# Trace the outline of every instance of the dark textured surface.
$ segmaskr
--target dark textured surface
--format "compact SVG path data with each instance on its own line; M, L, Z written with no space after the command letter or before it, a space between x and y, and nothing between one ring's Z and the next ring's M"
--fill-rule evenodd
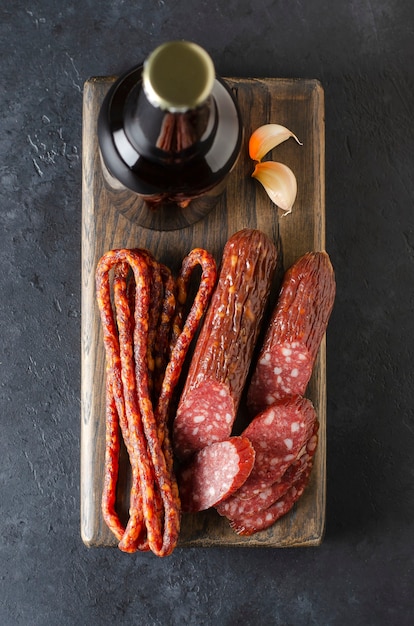
M100 0L35 0L31 2L0 0L0 128L1 396L0 478L2 509L0 520L0 623L6 625L138 624L151 625L208 624L238 625L414 624L414 493L413 489L414 419L414 241L413 70L414 6L410 0L284 2L231 0ZM322 547L290 550L180 549L163 561L149 555L125 555L109 549L88 550L81 542L79 528L81 119L82 84L91 75L117 74L138 62L160 42L181 37L197 41L210 52L221 75L320 78L326 99L327 246L337 273L338 295L328 334L328 492L326 537Z

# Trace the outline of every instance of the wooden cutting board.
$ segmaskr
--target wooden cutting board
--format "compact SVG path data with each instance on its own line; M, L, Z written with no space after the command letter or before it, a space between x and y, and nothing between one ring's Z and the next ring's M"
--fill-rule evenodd
M241 156L229 179L226 193L209 215L194 225L175 231L155 231L142 228L117 211L113 198L105 186L101 168L96 129L98 113L104 96L115 79L111 77L95 77L85 82L83 106L83 193L82 216L82 302L81 469L81 536L87 546L116 546L117 542L103 523L100 506L103 478L105 435L104 349L95 297L94 273L99 257L109 249L123 247L137 247L149 249L156 258L177 272L184 256L194 247L204 247L214 254L218 263L225 243L234 232L246 227L261 229L275 241L280 240L285 269L307 251L324 249L325 242L324 99L323 89L317 80L287 79L226 79L238 100L245 132ZM326 350L323 342L306 395L313 401L320 420L319 443L310 485L294 509L271 528L250 537L239 537L229 528L228 523L213 510L183 517L179 546L249 546L282 547L318 545L322 541L325 522L326 480ZM283 162L292 168L298 179L298 195L292 214L285 216L271 203L260 184L250 177L254 166L248 155L248 139L254 129L269 122L282 124L294 132L303 143L300 147L292 138L279 146L272 152L272 159ZM126 492L120 496L125 507Z

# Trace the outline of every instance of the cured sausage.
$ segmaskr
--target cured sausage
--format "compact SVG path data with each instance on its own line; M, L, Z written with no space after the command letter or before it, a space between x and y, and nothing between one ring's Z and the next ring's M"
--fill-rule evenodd
M125 528L122 523L116 510L116 488L118 479L120 447L119 422L115 401L112 390L112 385L109 377L107 374L106 385L106 437L104 475L104 482L102 498L102 510L103 518L109 529L110 529L119 541L125 532Z
M232 437L227 440L211 444L195 454L188 465L179 472L178 481L180 495L183 512L195 512L205 510L216 505L235 491L243 484L249 475L254 464L255 452L253 446L246 437Z
M97 299L102 323L107 364L106 409L106 441L104 486L102 498L102 511L106 522L119 541L119 548L126 552L150 549L159 556L166 556L171 553L177 543L180 526L181 508L173 464L173 455L168 422L168 409L189 346L207 307L216 279L216 267L213 257L199 248L186 258L187 267L199 264L203 267L200 285L189 313L169 356L172 322L175 311L175 283L168 268L157 263L147 251L122 249L109 251L99 261L96 272ZM119 459L119 427L124 439L132 470L132 485L130 495L129 517L126 527L122 525L115 507ZM114 311L111 302L109 272L114 269L113 291ZM132 269L133 280L127 281ZM163 365L170 356L168 366ZM159 396L155 393L160 386Z
M205 306L210 300L211 294L216 284L217 276L217 267L213 256L205 250L200 248L195 248L183 259L179 274L176 281L177 297L177 304L172 327L171 350L173 349L183 328L185 319L185 308L188 303L188 295L190 280L196 267L200 266L202 271L199 289L208 290L208 301L205 303L199 302L200 310L204 316L206 310Z
M277 259L277 249L264 233L256 230L244 229L231 237L225 245L218 282L196 345L185 385L182 393L173 427L174 447L177 457L182 460L188 458L195 452L214 442L226 439L230 436L240 399L242 389L245 383L267 300Z
M120 549L129 552L149 548L156 554L163 556L169 554L176 545L180 524L180 506L175 477L163 453L162 446L158 438L158 427L153 414L149 388L148 343L151 282L147 254L129 250L113 250L100 259L96 271L97 297L104 333L104 343L107 357L108 369L123 434L131 463L133 483L130 496L130 515L125 531L119 543ZM128 264L133 271L135 282L135 319L132 320L126 281L126 272ZM121 268L118 278L114 283L114 298L117 316L118 337L110 300L109 271L116 266Z
M235 519L229 521L231 527L237 534L247 536L268 528L274 524L279 519L290 511L302 495L309 482L312 466L310 462L305 470L294 484L289 489L286 493L273 504L267 508L253 514L245 514Z
M316 419L316 413L311 401L300 396L282 399L265 410L255 418L243 432L242 435L250 440L256 452L255 464L249 477L234 497L247 500L260 494L281 478L288 468L302 453L314 430Z
M232 498L228 498L224 500L216 507L219 514L235 521L242 516L247 515L257 514L264 509L270 506L284 495L299 479L313 461L313 457L317 448L319 423L316 421L314 426L313 433L307 443L305 449L292 463L284 473L282 477L258 493L250 498L239 498L236 491Z
M184 258L177 282L177 296L178 302L172 326L172 333L170 349L171 354L166 368L156 411L158 423L164 424L168 422L169 415L168 413L174 390L178 383L182 370L185 358L202 318L205 314L217 280L217 270L215 261L211 254L201 248L195 248ZM184 322L183 310L187 299L187 287L192 273L197 266L201 266L202 271L199 286L188 314Z
M164 284L160 265L148 252L137 250L137 252L143 256L146 262L148 270L149 291L150 304L148 312L148 333L146 341L147 343L147 361L148 381L150 396L154 402L157 392L157 384L159 390L159 382L162 377L162 368L158 369L157 365L163 366L157 358L157 352L162 348L156 345L160 334L160 330L161 318L164 294ZM133 319L135 318L135 313Z
M150 330L153 325L149 313L149 306L152 282L152 268L148 262L148 256L137 251L119 251L119 256L133 269L135 284L135 319L130 313L126 280L116 273L114 281L114 299L118 325L122 379L131 448L130 460L133 477L130 501L130 515L125 532L119 544L120 549L128 552L133 551L137 540L135 527L137 518L144 517L146 534L149 548L154 551L158 551L162 543L162 506L161 495L156 484L156 468L154 463L153 440L147 441L152 436L151 417L144 413L142 407L147 407L150 402L149 369L149 344ZM161 300L157 294L158 305Z
M285 274L280 293L252 378L248 391L247 402L251 415L256 415L276 400L285 396L297 394L303 395L310 379L317 354L326 329L333 306L336 291L334 273L328 254L324 251L307 253L297 260Z
M160 270L163 283L163 297L158 327L156 333L153 352L155 373L154 382L154 399L157 399L160 393L167 363L169 358L169 350L172 328L172 324L176 309L176 282L169 268L160 263Z
M155 412L155 417L158 428L158 440L161 444L168 473L174 476L174 456L169 431L169 410L174 391L179 380L186 355L206 309L216 282L216 265L212 256L204 250L195 249L184 259L183 266L193 268L199 264L202 268L202 272L199 287L181 332L176 338L172 347L171 356L166 368L160 394ZM169 540L170 549L165 548L159 555L164 556L171 552L178 538L179 525L176 520L177 508L169 507L165 512L164 526L171 529ZM175 479L171 485L174 502L180 502L177 483Z
M111 298L109 276L110 269L118 264L118 260L114 254L107 254L101 259L96 272L96 279L97 301L102 324L104 349L106 353L107 369L107 417L111 420L115 419L115 410L129 457L132 458L133 450L129 434L122 380L120 350L117 326L111 304ZM121 529L117 523L114 508L114 485L113 481L116 469L114 463L118 463L118 456L114 456L111 450L113 446L111 435L114 431L114 424L107 424L107 429L105 463L105 476L102 503L103 514L111 529L115 528L116 537L120 534ZM134 520L134 540L138 541L144 530L143 514L137 514ZM126 263L119 270L121 276L128 272ZM137 475L136 468L132 470L134 483ZM134 552L134 547L129 549Z

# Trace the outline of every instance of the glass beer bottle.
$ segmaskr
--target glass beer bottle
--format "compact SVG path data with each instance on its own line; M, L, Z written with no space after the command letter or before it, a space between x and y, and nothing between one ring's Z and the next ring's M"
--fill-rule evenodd
M98 119L98 136L106 183L114 194L125 192L116 206L142 226L155 229L168 230L184 227L196 222L211 210L224 190L227 176L233 168L239 155L242 138L242 125L237 104L227 84L216 75L212 60L205 50L196 44L185 41L172 41L164 44L155 49L143 64L132 69L114 83L103 102Z

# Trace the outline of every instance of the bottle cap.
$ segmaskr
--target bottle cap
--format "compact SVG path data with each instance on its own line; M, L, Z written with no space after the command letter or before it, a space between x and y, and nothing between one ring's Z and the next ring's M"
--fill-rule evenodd
M161 45L152 52L144 63L142 79L144 91L151 104L165 110L172 112L183 112L195 108L205 102L212 90L215 78L214 64L206 51L198 45L187 41L172 41Z

